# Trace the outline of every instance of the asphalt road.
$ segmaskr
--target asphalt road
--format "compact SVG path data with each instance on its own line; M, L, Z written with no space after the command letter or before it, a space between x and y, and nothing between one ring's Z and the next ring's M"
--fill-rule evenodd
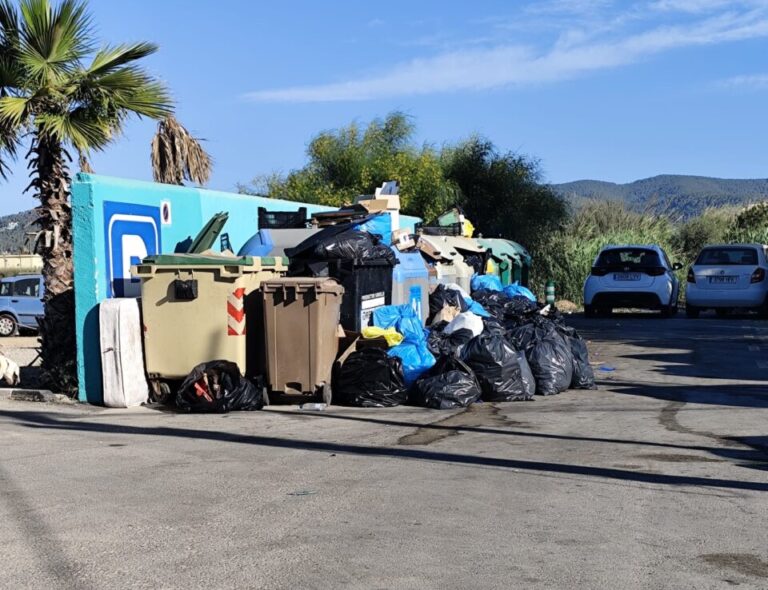
M152 410L110 410L0 401L0 588L334 588L655 588L768 588L768 322L749 319L668 320L619 316L609 319L573 321L591 341L592 360L599 363L599 391L574 391L532 402L474 406L465 412L442 412L411 408L368 410L335 407L324 413L303 414L291 407L222 416L184 416Z

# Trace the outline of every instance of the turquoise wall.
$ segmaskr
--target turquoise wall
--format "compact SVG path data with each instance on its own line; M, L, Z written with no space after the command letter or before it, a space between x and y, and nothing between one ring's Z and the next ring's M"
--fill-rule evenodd
M232 247L236 252L257 230L257 207L278 211L294 211L305 205L310 213L328 211L329 207L215 191L131 180L80 173L72 184L75 285L78 355L79 397L80 401L102 404L102 384L99 342L98 303L111 296L137 296L139 284L131 279L126 269L144 255L173 252L177 244L195 236L206 222L217 212L226 211L230 215L223 231L229 234ZM401 216L401 227L412 227L418 218Z

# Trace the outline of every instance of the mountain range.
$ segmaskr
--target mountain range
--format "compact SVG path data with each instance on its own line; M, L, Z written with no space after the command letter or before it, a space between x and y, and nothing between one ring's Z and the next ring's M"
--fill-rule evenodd
M733 205L744 205L768 199L768 179L723 179L710 177L677 175L660 175L624 184L593 180L582 180L552 185L555 190L577 206L581 202L590 199L624 201L632 210L650 210L684 218L696 216L706 208ZM36 230L31 224L35 218L34 211L30 210L0 217L0 253L29 253L29 233Z
M677 175L660 175L624 184L593 180L583 180L553 185L554 189L577 206L583 199L594 199L624 201L632 210L650 210L667 213L685 218L695 216L707 208L731 205L744 205L768 199L768 179L723 179L710 177Z

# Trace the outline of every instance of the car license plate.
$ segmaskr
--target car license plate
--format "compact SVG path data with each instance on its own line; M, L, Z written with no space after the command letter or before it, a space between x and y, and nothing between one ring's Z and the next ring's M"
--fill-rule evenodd
M713 276L708 278L711 284L732 284L737 282L738 276Z
M640 273L614 273L613 278L617 281L638 281L641 277Z

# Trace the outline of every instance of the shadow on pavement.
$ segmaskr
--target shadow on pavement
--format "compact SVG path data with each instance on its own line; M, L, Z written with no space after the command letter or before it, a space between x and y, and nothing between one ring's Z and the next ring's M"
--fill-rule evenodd
M615 380L598 381L601 386L610 387L613 392L620 395L630 395L650 398L660 400L700 404L708 404L735 407L768 408L768 385L677 385L658 383L632 383Z
M419 450L411 448L370 446L308 440L282 438L182 428L125 426L115 424L83 422L75 420L62 421L51 416L36 412L12 412L0 410L0 415L30 428L47 429L64 431L159 436L198 439L276 448L321 452L350 454L362 456L406 459L517 470L525 470L543 473L596 477L631 482L675 486L699 486L751 491L768 492L768 482L757 482L726 479L648 473L611 468L466 455L454 453Z

